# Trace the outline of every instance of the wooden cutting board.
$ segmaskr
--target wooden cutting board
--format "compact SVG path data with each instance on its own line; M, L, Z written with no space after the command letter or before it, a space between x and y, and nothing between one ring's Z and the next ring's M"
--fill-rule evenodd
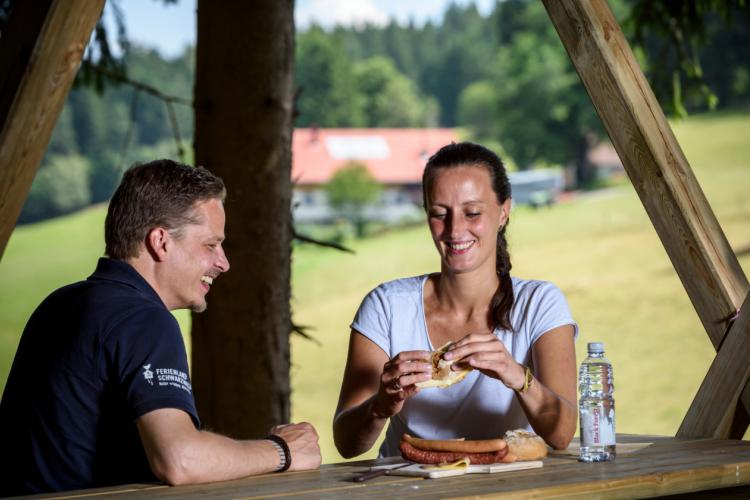
M372 467L371 470L376 470L389 469L388 475L393 475L432 478L438 478L455 476L467 474L485 474L537 468L543 467L543 461L520 461L512 463L501 463L481 465L482 464L473 464L463 468L447 469L430 469L430 465L415 464L394 470L390 470L405 464L406 462Z

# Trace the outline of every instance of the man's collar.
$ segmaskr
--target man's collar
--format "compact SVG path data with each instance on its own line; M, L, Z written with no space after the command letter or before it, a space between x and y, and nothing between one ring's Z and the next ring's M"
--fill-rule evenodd
M122 283L132 287L140 291L147 297L166 307L162 300L153 288L136 269L126 262L105 257L101 257L93 274L87 279L113 281Z

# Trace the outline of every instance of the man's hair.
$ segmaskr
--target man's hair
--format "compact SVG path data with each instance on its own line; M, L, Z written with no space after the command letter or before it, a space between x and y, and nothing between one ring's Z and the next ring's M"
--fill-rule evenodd
M136 257L139 252L140 244L144 242L149 232L156 227L163 227L176 237L180 237L182 228L188 224L198 223L194 208L197 203L214 199L224 200L226 192L223 180L202 167L193 167L166 159L162 159L143 164L136 164L126 171L110 202L105 222L105 235L106 253L110 258L121 260Z

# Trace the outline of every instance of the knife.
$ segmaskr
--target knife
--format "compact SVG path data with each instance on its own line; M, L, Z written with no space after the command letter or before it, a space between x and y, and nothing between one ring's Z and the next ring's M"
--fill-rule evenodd
M397 466L389 468L385 468L374 470L358 475L353 478L353 481L358 482L363 482L384 475L388 475L392 471L403 468L414 464L410 462L408 462Z

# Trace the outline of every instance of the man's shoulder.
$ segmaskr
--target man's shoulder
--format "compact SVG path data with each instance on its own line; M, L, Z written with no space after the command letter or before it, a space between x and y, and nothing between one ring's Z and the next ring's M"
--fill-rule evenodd
M145 294L138 288L123 282L106 280L88 279L64 286L54 291L43 301L42 306L69 308L78 305L85 306L89 304L96 307L96 311L125 312L139 310L170 313L163 304L154 300L152 296Z
M114 331L126 332L132 329L147 331L179 329L176 319L162 303L155 301L153 297L128 284L116 281L87 279L79 282L64 286L54 291L39 305L32 318L36 328L40 327L46 329L51 327L66 329L73 328L86 337L93 335L106 338Z

